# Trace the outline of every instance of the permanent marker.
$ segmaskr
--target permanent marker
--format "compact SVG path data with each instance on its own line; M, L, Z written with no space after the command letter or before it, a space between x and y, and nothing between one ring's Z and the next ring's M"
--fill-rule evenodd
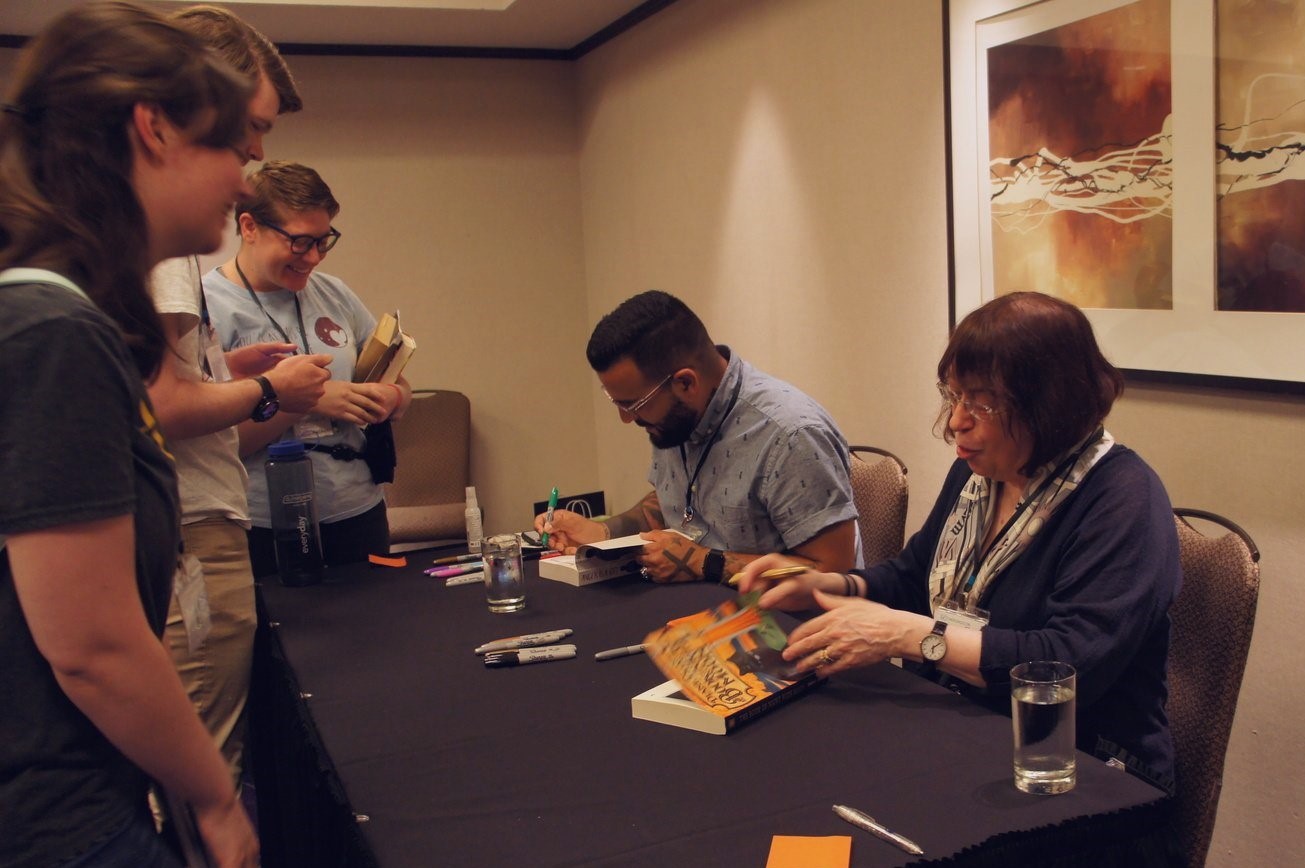
M897 833L893 832L870 816L856 809L841 805L834 805L833 810L842 819L896 846L906 852L913 855L923 855L924 851L919 846L909 839Z
M551 645L572 634L573 630L569 628L507 638L488 642L474 649L474 653L479 654L495 651L499 651L538 646Z
M451 578L475 572L483 572L484 568L483 561L479 561L466 563L454 566L440 567L432 568L424 571L425 574L441 578Z
M572 644L543 646L491 652L484 657L484 665L488 668L510 667L529 663L568 659L574 658L576 654L576 646Z
M639 644L610 649L598 652L594 656L595 661L603 661L638 654L644 653L646 649L643 644Z
M558 487L554 486L551 491L545 518L545 526L551 524L557 504L559 495ZM541 542L543 546L547 547L549 535L546 530L542 533Z
M433 564L438 566L443 565L450 565L480 561L482 560L482 555L468 553L437 558L433 560Z

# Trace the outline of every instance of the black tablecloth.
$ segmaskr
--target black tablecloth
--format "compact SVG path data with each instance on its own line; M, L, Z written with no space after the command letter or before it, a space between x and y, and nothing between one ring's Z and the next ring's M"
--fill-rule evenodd
M707 585L655 586L631 578L580 589L532 577L525 612L491 615L479 585L448 588L419 572L428 558L417 552L406 569L336 568L327 584L304 589L260 584L261 616L251 708L251 748L266 866L764 866L773 835L852 835L854 866L916 865L914 858L842 822L830 810L835 802L860 808L924 847L924 864L1157 864L1164 846L1167 805L1160 791L1080 753L1077 789L1056 798L1021 794L1011 784L1011 722L889 664L832 679L814 692L723 738L631 718L630 698L664 679L643 655L598 663L597 650L635 643L665 621L720 602L726 591ZM488 670L472 648L491 639L563 627L573 628L577 659Z

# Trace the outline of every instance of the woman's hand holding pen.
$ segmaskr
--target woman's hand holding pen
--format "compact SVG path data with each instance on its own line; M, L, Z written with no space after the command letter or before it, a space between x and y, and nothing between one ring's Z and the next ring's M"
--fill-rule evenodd
M759 589L764 591L758 603L764 608L791 611L809 610L816 607L814 592L820 589L829 593L843 594L846 585L843 575L835 573L823 573L809 569L799 574L776 582L760 575L769 570L810 565L805 562L777 554L768 554L749 562L738 575L737 586L740 594Z
M574 554L578 546L607 539L608 535L606 527L602 524L565 509L555 509L551 522L547 521L547 513L537 514L533 528L540 533L548 533L548 546L553 550L566 554Z

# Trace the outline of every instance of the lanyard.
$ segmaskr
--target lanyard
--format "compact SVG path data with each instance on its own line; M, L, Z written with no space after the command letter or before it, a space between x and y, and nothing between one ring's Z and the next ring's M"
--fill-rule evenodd
M257 294L253 289L239 264L238 256L233 260L236 270L251 298L280 335L285 342L293 343L285 330L271 315L263 306ZM305 331L298 293L291 293L295 305L296 317L300 334L303 341L303 348L305 353L311 353Z
M981 550L977 546L973 549L974 555L972 567L964 584L957 586L953 599L963 599L973 588L983 564L992 551L1016 523L1025 510L1031 505L1035 504L1051 485L1057 482L1063 486L1066 474L1090 446L1100 439L1102 432L1100 427L1081 447L1063 461L1042 483L1032 494L1021 500L1016 509L987 547Z
M686 486L685 503L682 526L687 527L692 521L695 515L692 505L692 495L699 475L712 448L715 444L738 399L742 384L741 374L721 419L705 445L697 463L694 471ZM682 443L679 448L686 475L688 473L687 453Z

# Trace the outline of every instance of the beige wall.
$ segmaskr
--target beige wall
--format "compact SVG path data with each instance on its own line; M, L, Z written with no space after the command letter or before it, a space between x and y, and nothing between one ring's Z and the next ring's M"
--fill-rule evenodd
M929 434L936 402L932 369L946 336L947 313L941 9L919 0L682 0L576 64L504 61L292 58L309 110L284 121L269 141L271 155L304 160L322 170L345 206L337 224L346 234L326 269L347 279L374 310L398 306L422 346L409 371L415 386L460 389L472 398L475 476L491 529L520 526L553 483L569 490L607 489L611 506L626 506L646 490L647 440L606 406L582 357L593 321L626 296L653 286L680 294L702 315L715 335L764 369L806 388L832 411L850 439L889 447L908 462L913 493L909 525L919 525L949 462L949 450ZM1305 666L1298 626L1305 615L1305 533L1299 520L1303 399L1199 389L1133 386L1112 417L1110 428L1156 466L1177 504L1225 511L1252 532L1264 553L1265 587L1233 739L1211 866L1304 863L1305 758L1293 747L1304 731L1305 691L1295 677ZM15 52L0 50L0 78ZM483 328L493 315L502 323L496 335Z
M798 383L828 405L850 438L884 445L906 458L912 483L911 526L920 524L948 462L948 450L928 434L935 402L932 369L945 337L947 315L941 4L902 0L683 0L580 62L580 133L585 253L591 317L633 292L653 285L682 294L704 317L715 334L769 371ZM1305 759L1291 747L1305 732L1305 691L1295 677L1305 666L1298 625L1305 619L1305 533L1300 520L1305 463L1300 446L1305 400L1201 389L1132 386L1108 423L1114 432L1144 455L1162 476L1176 504L1222 511L1243 524L1261 545L1265 578L1257 626L1229 754L1225 786L1210 866L1305 863L1301 809L1305 802ZM629 498L642 489L643 446L636 432L621 430L609 410L598 417L599 454L604 483Z
M531 502L544 499L553 484L579 492L598 488L590 381L582 350L587 331L583 316L584 293L573 64L554 62L291 57L307 109L282 119L267 141L268 157L298 160L319 169L343 206L334 224L345 234L322 268L347 280L374 312L396 309L420 347L405 374L415 388L454 389L468 394L472 408L472 472L488 533L529 526Z

